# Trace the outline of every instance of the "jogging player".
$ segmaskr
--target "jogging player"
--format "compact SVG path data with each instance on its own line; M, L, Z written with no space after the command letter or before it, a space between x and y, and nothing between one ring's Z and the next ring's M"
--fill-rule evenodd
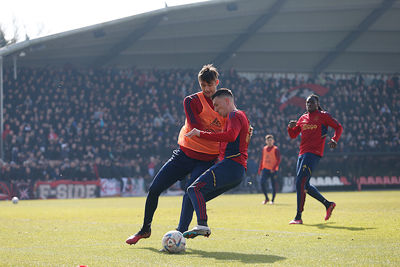
M317 188L309 183L313 171L323 155L328 126L332 127L335 131L334 135L328 143L331 148L336 148L339 139L342 133L343 129L340 123L327 112L323 111L319 103L319 97L313 94L306 98L306 112L296 121L290 121L288 127L288 133L291 138L295 138L301 133L300 150L296 170L297 211L295 218L289 224L302 224L302 213L304 209L305 198L307 193L319 201L325 206L326 210L325 220L329 219L336 204L325 199L320 193Z

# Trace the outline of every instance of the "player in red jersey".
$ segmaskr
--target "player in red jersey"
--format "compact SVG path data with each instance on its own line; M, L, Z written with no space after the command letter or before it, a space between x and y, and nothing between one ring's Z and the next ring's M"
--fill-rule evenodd
M232 92L228 89L224 88L217 91L212 97L215 110L223 117L228 117L224 130L220 133L216 133L201 131L195 128L185 136L192 137L196 136L202 139L210 140L220 142L220 149L219 162L205 172L192 184L188 187L187 192L196 212L198 225L191 230L184 232L183 236L186 238L193 238L199 235L209 236L211 231L207 224L206 202L211 199L239 185L242 181L247 165L248 151L248 145L252 131L246 114L242 111L237 109L234 103Z
M296 175L297 207L297 213L295 218L289 224L302 224L302 213L304 209L305 198L307 193L322 203L326 208L326 213L325 220L329 219L336 204L325 199L320 193L317 188L309 183L313 171L320 159L323 155L328 126L332 127L335 131L335 133L328 143L331 148L336 148L337 143L342 133L343 129L340 123L327 112L322 110L319 103L319 96L312 94L306 100L306 108L307 112L300 117L297 122L293 120L289 122L288 131L290 138L296 138L301 132L301 139L299 157L297 162Z

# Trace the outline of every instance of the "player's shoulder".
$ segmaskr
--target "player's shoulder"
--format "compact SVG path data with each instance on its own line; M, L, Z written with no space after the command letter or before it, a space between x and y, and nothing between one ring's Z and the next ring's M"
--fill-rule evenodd
M185 99L194 99L194 98L198 99L199 98L198 93L198 92L191 94L186 96Z
M191 103L193 101L197 102L198 100L199 102L199 98L198 93L194 93L194 94L189 95L184 98L184 103Z
M319 111L322 116L325 117L332 117L330 113L328 111L322 110L323 111Z
M234 110L229 113L229 119L234 119L238 120L242 122L246 122L249 123L249 121L247 117L247 116L244 111L240 110Z
M243 111L239 110L234 110L229 113L229 118L238 117L247 117L245 113Z

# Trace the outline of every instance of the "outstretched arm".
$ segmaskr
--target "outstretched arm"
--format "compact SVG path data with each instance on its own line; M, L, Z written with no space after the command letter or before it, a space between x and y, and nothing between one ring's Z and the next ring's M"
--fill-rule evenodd
M213 132L199 131L201 130L196 129L196 128L191 130L190 132L186 134L187 137L198 136L198 137L213 141L222 142L231 142L235 141L239 134L242 127L240 120L235 116L234 116L227 121L227 127L226 131L217 133Z

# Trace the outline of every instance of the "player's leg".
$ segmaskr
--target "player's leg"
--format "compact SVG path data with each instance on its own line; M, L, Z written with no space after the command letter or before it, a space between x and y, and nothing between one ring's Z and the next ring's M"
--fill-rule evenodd
M305 188L308 194L319 201L320 202L325 206L326 210L326 215L325 220L328 220L330 217L332 212L336 205L334 202L331 202L326 199L322 195L317 188L309 183L310 178L306 183ZM309 157L308 164L310 167L311 172L314 170L319 162L320 158L319 156L310 153ZM311 173L310 176L311 178Z
M277 172L273 172L275 173L271 173L271 178L270 176L271 181L272 195L271 204L274 204L275 199L277 191Z
M135 244L142 238L148 238L151 233L151 225L153 217L158 205L158 200L161 193L190 172L191 164L193 164L190 158L189 158L180 150L175 150L172 155L170 159L166 162L156 175L153 180L149 188L149 191L146 200L143 224L141 230L137 233L129 237L126 241L126 243L131 244Z
M202 174L212 166L214 165L214 161L204 162L206 161L199 161L193 169L187 182L186 183L184 190L185 188L185 193L182 200L182 205L180 219L179 224L177 230L183 233L183 232L187 231L190 224L192 220L193 216L194 209L191 201L187 192L186 191L189 186Z
M305 157L306 154L300 155L297 162L296 171L296 185L297 207L297 212L295 218L289 223L292 224L302 224L302 212L304 208L305 198L306 197L305 186L309 172L308 173L307 167L304 163Z
M186 238L193 238L199 235L202 235L208 237L211 233L211 232L207 224L207 220L206 205L204 195L213 190L214 172L211 167L193 182L187 189L187 194L189 197L193 207L196 213L197 219L197 226L189 231L185 231L182 235ZM199 191L203 188L202 192Z
M241 184L245 170L243 166L231 160L225 159L212 167L197 179L188 189L188 193L191 200L197 216L198 225L193 229L184 233L185 238L193 238L199 235L208 236L211 232L207 224L206 201L210 200L223 193Z
M269 170L263 169L261 173L261 182L260 180L261 189L265 197L264 201L261 203L264 204L268 203L269 199L268 197L267 182L267 178Z

